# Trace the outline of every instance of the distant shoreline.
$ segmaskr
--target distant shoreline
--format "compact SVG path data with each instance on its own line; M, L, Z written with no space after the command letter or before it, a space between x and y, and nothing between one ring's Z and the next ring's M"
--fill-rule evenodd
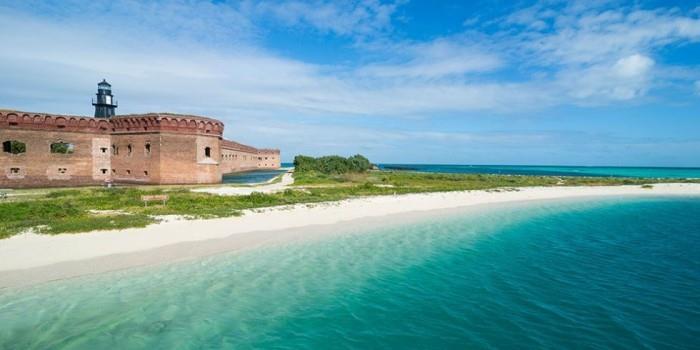
M541 176L584 176L588 177L639 178L670 179L700 179L700 167L661 167L639 166L584 166L552 165L499 165L477 164L422 164L378 163L378 167L383 170L411 171L429 173L475 174L492 175L518 175Z
M182 220L171 218L161 223L142 228L74 234L48 235L24 234L0 240L0 287L20 287L49 281L129 268L170 262L256 247L264 244L292 239L302 239L369 224L390 224L435 215L446 211L528 201L620 196L700 196L700 184L654 184L652 189L632 186L525 187L514 190L487 190L429 193L356 198L343 201L248 210L244 216L206 220Z

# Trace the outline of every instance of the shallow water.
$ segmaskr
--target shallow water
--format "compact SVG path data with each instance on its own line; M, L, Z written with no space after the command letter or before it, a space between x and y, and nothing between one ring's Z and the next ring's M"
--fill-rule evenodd
M542 202L514 205L430 219L408 226L397 225L275 245L239 253L45 284L27 289L0 291L0 348L19 349L172 348L363 348L693 348L700 337L700 198L637 198Z

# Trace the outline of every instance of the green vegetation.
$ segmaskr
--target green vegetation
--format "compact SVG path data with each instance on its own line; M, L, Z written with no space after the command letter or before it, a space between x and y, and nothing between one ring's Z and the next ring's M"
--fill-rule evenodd
M609 177L573 177L539 176L500 175L478 174L459 174L425 173L402 171L371 171L364 173L327 174L312 171L301 173L295 173L295 185L302 185L315 188L356 186L368 184L380 188L389 188L398 193L433 192L469 190L478 190L513 187L550 186L597 186L620 185L640 185L669 181L662 179L648 179ZM674 180L674 182L700 182L693 180Z
M316 172L324 174L334 174L357 173L364 172L372 168L372 165L367 158L359 154L354 156L346 158L339 156L326 156L317 158L299 155L295 157L294 162L295 170L297 173Z
M326 173L315 170L295 172L295 186L275 194L254 193L246 196L220 196L194 192L187 187L132 187L107 189L95 188L41 190L16 190L5 200L0 201L0 238L8 237L28 229L47 234L141 227L158 221L158 217L164 215L181 215L190 218L214 218L240 215L241 210L293 204L333 201L362 196L403 194L408 193L474 190L509 191L519 187L536 186L623 185L636 185L646 187L665 180L618 178L584 177L516 176L467 174L443 174L396 171L372 171L337 173ZM167 194L170 198L166 205L150 204L144 208L141 195ZM700 182L696 180L674 180L674 182Z
M18 141L6 141L4 142L3 143L3 152L14 154L26 153L26 144Z
M51 153L69 154L74 152L74 145L72 144L61 142L56 142L58 143L53 143L50 145L50 149Z

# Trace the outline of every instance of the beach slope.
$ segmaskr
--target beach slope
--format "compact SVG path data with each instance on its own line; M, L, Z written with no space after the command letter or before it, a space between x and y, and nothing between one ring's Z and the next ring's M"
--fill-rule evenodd
M592 197L627 196L700 196L700 184L656 184L651 188L631 186L532 187L515 189L449 192L366 197L334 202L269 208L246 211L243 216L208 220L185 220L174 218L143 228L73 234L43 235L27 233L0 240L0 287L28 285L58 279L180 260L258 246L268 242L337 231L329 225L353 226L367 220L403 222L398 216L428 215L442 210L526 201Z

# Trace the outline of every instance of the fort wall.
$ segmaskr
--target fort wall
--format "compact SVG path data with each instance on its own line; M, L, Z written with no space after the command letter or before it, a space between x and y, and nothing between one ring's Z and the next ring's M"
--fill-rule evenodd
M261 169L276 169L281 166L280 151L275 149L259 149L231 141L224 140L221 144L222 150L221 159L222 157L222 173L231 173L243 171L247 171Z
M98 185L106 182L152 184L194 184L221 183L222 174L247 170L279 168L279 150L259 149L222 139L224 124L214 119L204 117L163 113L118 116L108 119L99 119L87 117L52 115L0 110L0 142L4 146L0 156L0 188L43 187Z

